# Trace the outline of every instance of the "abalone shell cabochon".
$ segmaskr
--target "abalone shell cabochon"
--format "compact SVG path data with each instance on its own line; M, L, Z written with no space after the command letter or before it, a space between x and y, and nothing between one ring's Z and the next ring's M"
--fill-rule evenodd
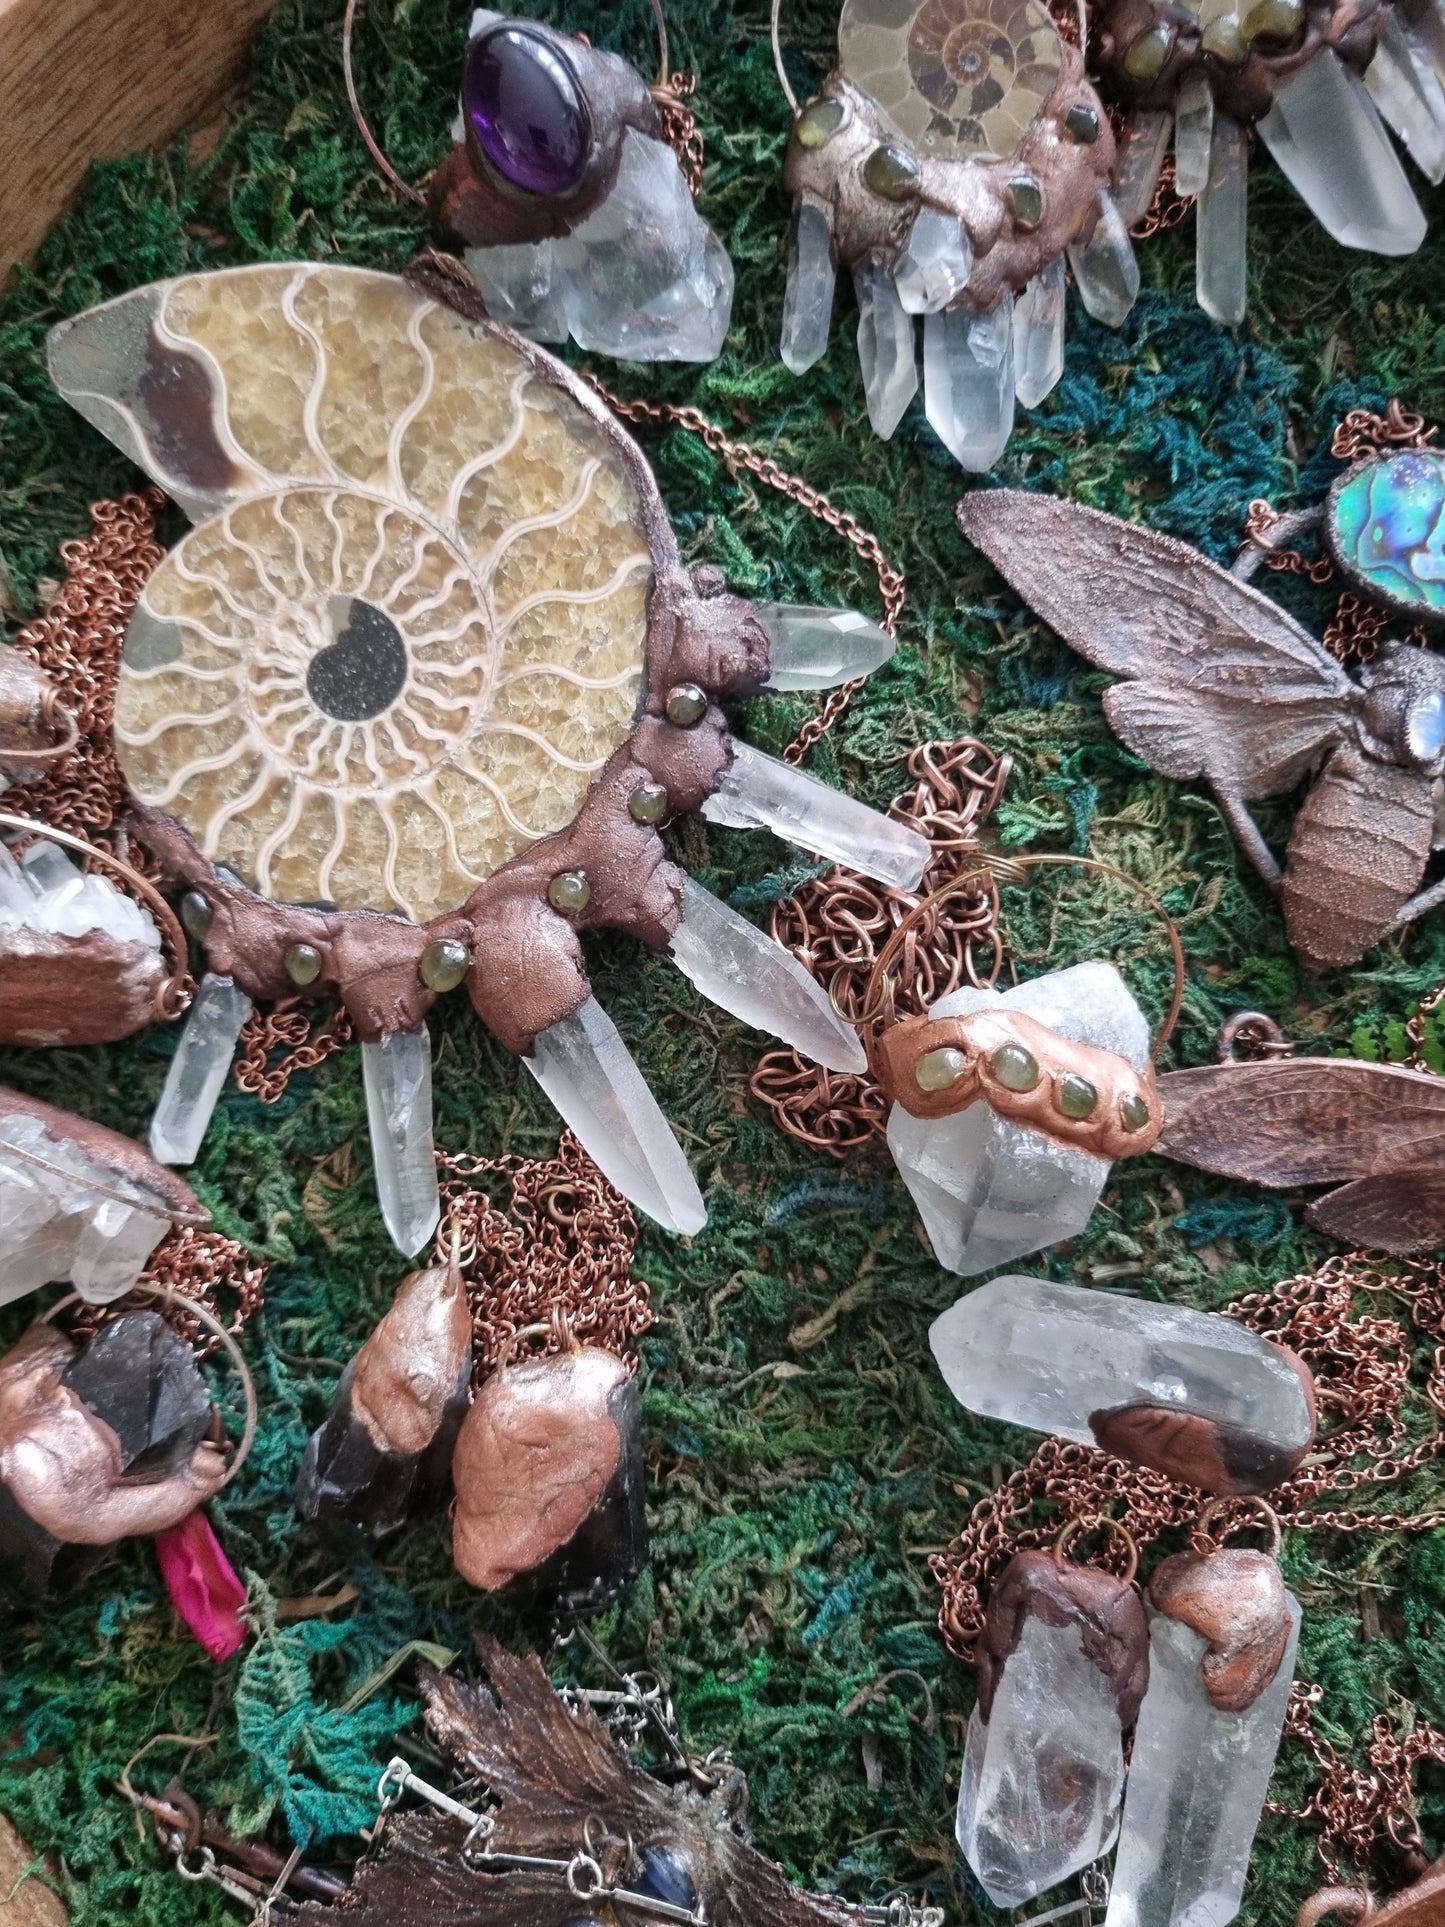
M1324 525L1329 546L1341 569L1372 596L1418 622L1445 622L1445 453L1426 448L1363 462L1342 477L1331 492Z
M133 795L181 823L202 853L272 900L402 913L420 922L463 904L480 882L533 842L568 826L598 771L631 731L642 695L653 532L665 523L640 464L629 462L601 414L546 376L547 357L502 330L479 329L394 276L334 266L277 264L192 276L142 289L56 328L50 342L51 375L65 398L149 472L198 522L151 575L128 632L115 703L116 752Z
M1062 64L1061 41L1046 9L1032 0L900 0L845 0L839 27L839 62L849 78L878 102L902 135L923 153L946 159L988 154L1002 159L1011 156L1055 87Z

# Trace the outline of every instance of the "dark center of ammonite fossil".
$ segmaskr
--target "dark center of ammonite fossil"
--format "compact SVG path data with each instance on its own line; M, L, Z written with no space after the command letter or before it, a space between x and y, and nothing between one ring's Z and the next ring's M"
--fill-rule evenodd
M331 601L328 612L334 640L311 659L306 680L308 694L320 710L337 721L364 721L381 713L397 699L406 683L408 664L405 645L396 624L377 607L359 598L336 596Z

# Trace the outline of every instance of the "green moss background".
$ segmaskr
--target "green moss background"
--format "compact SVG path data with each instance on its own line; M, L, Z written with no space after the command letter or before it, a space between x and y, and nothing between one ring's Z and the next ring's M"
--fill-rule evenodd
M778 1134L747 1096L760 1039L697 999L672 966L621 940L589 946L597 993L620 1025L699 1171L712 1219L689 1245L644 1228L637 1268L652 1286L657 1323L643 1344L653 1566L603 1634L617 1658L665 1673L694 1747L729 1746L749 1775L756 1836L802 1880L873 1899L900 1885L943 1898L951 1920L994 1918L964 1883L951 1839L958 1761L973 1679L940 1645L927 1559L1035 1442L959 1411L931 1367L925 1330L959 1285L933 1265L883 1149L834 1165ZM271 1262L267 1304L249 1339L265 1420L249 1470L216 1511L234 1562L253 1576L261 1631L239 1660L216 1670L178 1629L145 1546L126 1547L77 1600L0 1622L0 1802L38 1851L56 1853L77 1924L237 1919L235 1908L167 1872L114 1789L121 1767L157 1732L209 1738L185 1766L188 1789L247 1827L351 1852L394 1728L416 1717L406 1672L354 1714L340 1710L358 1685L418 1636L459 1648L490 1612L451 1573L442 1518L426 1516L374 1557L303 1530L288 1499L301 1450L348 1358L404 1272L374 1209L357 1051L295 1082L272 1111L229 1090L194 1177L221 1226ZM851 295L840 287L831 354L800 381L776 360L787 210L779 185L787 117L770 68L763 7L671 0L674 64L697 70L709 161L702 205L738 267L727 351L710 369L599 369L623 393L693 401L874 527L910 582L900 648L811 767L876 802L900 788L909 747L973 729L1017 761L1000 828L1010 846L1092 850L1160 890L1185 935L1191 979L1174 1061L1205 1062L1221 1018L1246 1005L1365 1057L1402 1057L1405 1020L1445 973L1445 919L1372 952L1358 970L1306 982L1283 946L1280 921L1205 794L1152 778L1108 734L1095 675L1027 617L956 533L951 507L966 483L913 409L890 445L869 433L854 350ZM1251 178L1250 321L1234 335L1212 327L1191 304L1193 220L1141 249L1146 292L1118 335L1071 311L1067 376L1051 400L1020 424L995 480L1043 485L1232 554L1254 495L1287 507L1318 495L1332 474L1328 431L1346 408L1388 398L1445 416L1445 214L1413 259L1380 261L1334 247L1262 155ZM416 215L371 172L343 104L337 0L283 0L256 49L253 87L219 137L98 168L83 201L0 303L0 591L12 627L39 609L92 499L134 485L135 473L54 397L44 376L42 338L57 318L152 278L250 259L307 256L398 268L423 239ZM1445 1720L1445 1535L1292 1538L1286 1567L1307 1608L1300 1672L1324 1687L1323 1729L1351 1749L1377 1712ZM1146 1158L1121 1169L1087 1232L1046 1261L1061 1279L1122 1265L1137 1290L1210 1307L1314 1263L1329 1247L1303 1227L1302 1201L1227 1187ZM645 436L688 559L721 564L739 591L876 608L875 586L829 533L674 432ZM417 179L444 153L467 9L443 0L373 0L358 32L360 86L396 164ZM548 1154L558 1127L531 1081L453 998L435 1016L438 1142L449 1148ZM1118 953L1157 1009L1167 984L1158 947L1125 894L1056 877L1009 910L1017 970ZM161 1029L114 1050L4 1053L5 1081L141 1135L176 1038ZM756 916L809 870L783 846L691 822L676 838L687 867ZM1242 1919L1282 1927L1319 1875L1308 1833L1273 1819L1263 1826ZM650 17L640 0L616 13L571 0L549 16L653 65ZM784 27L799 91L828 66L835 18L825 0L788 1ZM807 712L803 698L756 701L739 718L749 739L776 751ZM327 1620L277 1621L270 1602L348 1585L357 1601ZM1445 1787L1427 1773L1419 1791L1428 1842L1445 1847ZM167 1742L136 1768L137 1784L159 1788L183 1755ZM1287 1745L1275 1789L1297 1799L1310 1783L1303 1755ZM1439 1505L1439 1478L1426 1473L1405 1494L1415 1512Z

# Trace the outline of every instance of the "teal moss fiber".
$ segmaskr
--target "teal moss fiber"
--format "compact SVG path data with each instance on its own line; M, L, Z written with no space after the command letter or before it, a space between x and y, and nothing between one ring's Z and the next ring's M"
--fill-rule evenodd
M657 1323L643 1343L653 1566L602 1632L617 1659L664 1673L693 1747L729 1746L749 1776L755 1836L802 1881L862 1898L927 1887L958 1921L996 1918L961 1876L951 1826L972 1675L942 1648L927 1560L1036 1441L960 1412L932 1368L925 1330L959 1285L935 1267L881 1145L837 1167L779 1134L747 1095L760 1039L700 1001L670 964L618 939L588 944L594 980L693 1158L712 1216L690 1247L644 1227L636 1268L652 1288ZM125 1547L78 1599L0 1621L0 1804L49 1863L78 1927L238 1920L230 1902L175 1880L114 1789L124 1764L157 1732L208 1737L199 1751L157 1746L134 1772L155 1790L178 1768L201 1803L335 1858L354 1853L393 1730L417 1717L407 1668L355 1713L340 1710L357 1686L416 1637L460 1649L474 1625L508 1625L460 1584L435 1512L374 1553L303 1530L288 1497L305 1438L325 1412L339 1368L386 1305L405 1268L381 1231L369 1170L357 1050L294 1082L274 1109L228 1089L193 1177L221 1226L271 1263L266 1308L247 1339L264 1411L253 1461L214 1512L235 1565L252 1576L257 1637L219 1670L178 1629L146 1546ZM1190 984L1171 1062L1207 1062L1222 1017L1253 1006L1337 1050L1382 1059L1406 1055L1405 1021L1445 974L1445 920L1437 917L1374 951L1357 970L1307 980L1284 947L1280 919L1204 792L1153 778L1109 736L1094 675L1027 615L957 534L951 509L966 484L913 407L890 445L869 433L843 283L829 355L801 381L776 360L788 210L779 183L788 119L771 70L764 7L670 0L674 65L697 70L708 163L701 205L738 266L733 328L719 363L705 369L597 368L623 394L692 402L873 527L910 582L897 660L865 689L810 767L878 803L899 787L911 745L972 730L1016 760L1000 826L1007 847L1091 850L1159 891L1184 934ZM1266 157L1254 157L1248 324L1220 332L1192 305L1193 220L1141 247L1145 292L1120 334L1089 324L1071 297L1067 375L1045 407L1023 419L993 481L1047 487L1232 555L1253 496L1286 508L1319 497L1335 473L1328 432L1347 408L1403 401L1445 417L1445 205L1422 186L1435 231L1418 256L1397 262L1341 252L1316 229ZM350 125L339 78L339 4L282 0L219 140L97 167L84 199L0 303L0 585L12 629L40 607L92 499L133 487L136 473L49 392L41 345L53 321L134 285L196 268L301 256L399 268L423 239L418 216L376 178ZM1292 1536L1285 1567L1306 1608L1300 1674L1324 1686L1321 1728L1353 1757L1377 1712L1445 1721L1445 1533ZM1150 1157L1120 1167L1087 1232L1037 1266L1065 1279L1124 1264L1133 1289L1208 1308L1314 1264L1331 1248L1303 1226L1302 1204L1197 1177ZM838 540L787 500L754 489L681 431L645 435L685 553L756 596L877 608L876 585ZM418 180L444 153L468 8L435 0L374 0L358 28L358 79L378 130L402 174ZM547 1155L558 1127L531 1081L452 997L434 1015L438 1139L445 1147ZM1010 968L1023 975L1092 955L1116 955L1157 1016L1169 985L1159 940L1122 887L1054 873L1008 905ZM3 1080L141 1136L176 1039L169 1027L109 1050L4 1053ZM779 844L690 822L674 838L685 866L758 919L808 868ZM1320 1875L1308 1830L1273 1818L1263 1825L1242 1921L1283 1927ZM616 13L576 4L547 15L653 67L652 26L644 0ZM799 94L829 66L836 16L789 0L783 29ZM787 696L744 705L737 720L750 741L779 751L810 707ZM357 1599L326 1619L289 1620L276 1603L348 1585ZM1445 1790L1427 1769L1418 1790L1426 1841L1445 1846ZM1422 1514L1439 1506L1441 1479L1429 1471L1381 1502ZM1297 1803L1312 1779L1291 1743L1274 1792ZM1418 1390L1405 1407L1412 1438L1434 1422ZM3 1315L7 1343L30 1315L25 1304Z

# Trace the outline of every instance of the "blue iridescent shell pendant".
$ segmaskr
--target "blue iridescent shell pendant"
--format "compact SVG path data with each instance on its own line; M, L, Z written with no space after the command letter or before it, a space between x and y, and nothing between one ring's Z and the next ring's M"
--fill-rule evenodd
M1323 535L1334 562L1356 587L1412 623L1445 625L1445 451L1424 446L1361 460L1344 473L1332 487L1324 515ZM1445 706L1435 710L1436 750L1445 744Z
M1016 403L1033 408L1053 390L1064 370L1066 254L1079 295L1091 316L1117 328L1131 310L1140 284L1131 244L1107 188L1116 155L1113 134L1078 47L1061 34L1041 0L845 0L839 27L839 62L812 98L800 106L782 58L775 0L772 39L778 78L794 115L783 178L795 206L779 350L787 368L801 375L828 351L837 270L851 274L858 303L857 342L870 423L884 440L892 436L919 387L915 331L922 316L924 405L928 423L965 471L985 472L999 460L1012 429Z
M574 342L590 352L641 362L712 362L721 351L731 315L734 275L728 253L693 204L702 179L701 142L684 100L695 84L690 75L670 75L667 34L659 0L653 0L661 53L659 79L650 86L628 61L548 26L479 9L470 20L452 148L423 195L398 177L364 122L351 73L350 46L356 0L351 0L343 41L348 90L360 132L378 165L405 194L425 206L441 242L460 253L493 317L538 342Z

